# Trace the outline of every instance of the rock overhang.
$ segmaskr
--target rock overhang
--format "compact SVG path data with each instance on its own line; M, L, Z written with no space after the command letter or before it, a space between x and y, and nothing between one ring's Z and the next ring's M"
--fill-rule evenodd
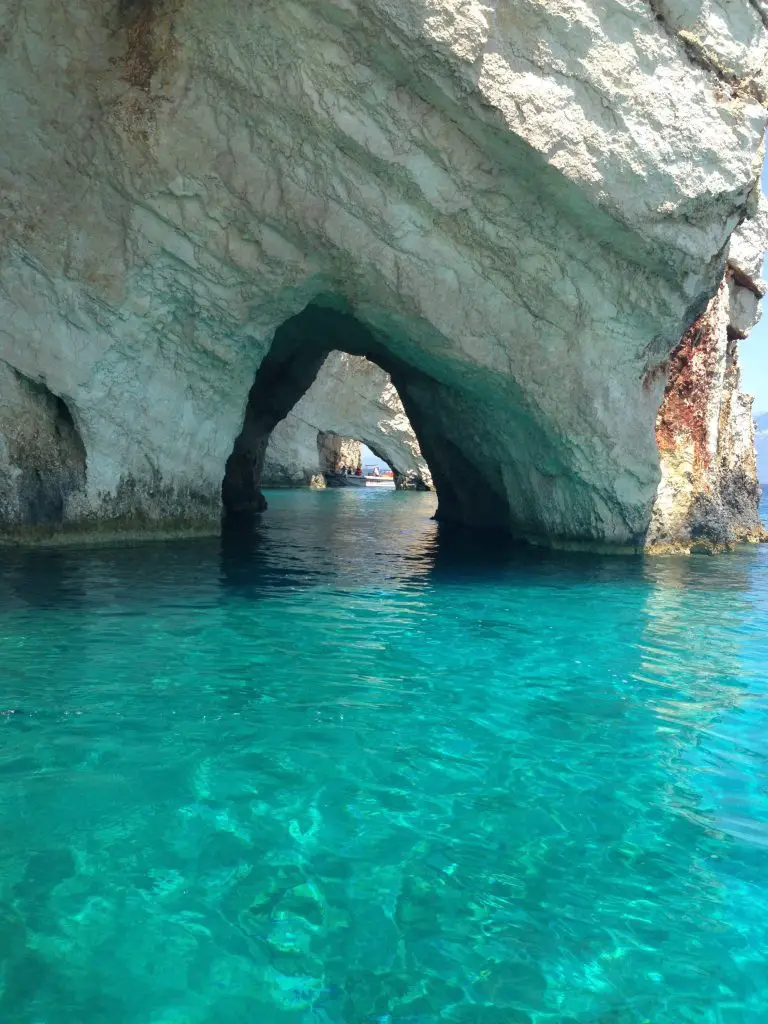
M753 202L764 110L758 100L766 38L758 13L747 3L718 31L700 5L611 3L597 6L391 2L259 5L244 1L121 4L107 20L90 0L59 6L35 0L25 27L12 23L0 73L14 104L4 128L4 186L11 207L0 268L4 322L0 358L69 400L88 452L87 503L96 517L114 507L118 487L152 518L193 511L189 494L215 496L254 375L280 325L331 290L376 338L384 359L406 368L428 446L443 445L466 476L468 464L495 496L496 517L515 534L617 545L642 543L660 475L653 423L664 382L657 369L714 292L724 268L729 233ZM467 519L476 503L444 490L444 513ZM179 495L178 502L153 499L158 487ZM47 19L50 33L24 36ZM55 39L68 40L54 61Z

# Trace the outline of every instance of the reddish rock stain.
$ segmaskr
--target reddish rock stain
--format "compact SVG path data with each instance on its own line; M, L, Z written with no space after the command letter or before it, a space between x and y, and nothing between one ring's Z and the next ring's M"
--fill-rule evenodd
M707 469L711 461L707 440L709 412L708 405L718 371L718 340L716 316L717 296L701 316L688 328L670 358L668 379L657 421L656 436L660 452L671 451L687 443L693 443L694 467L698 470Z

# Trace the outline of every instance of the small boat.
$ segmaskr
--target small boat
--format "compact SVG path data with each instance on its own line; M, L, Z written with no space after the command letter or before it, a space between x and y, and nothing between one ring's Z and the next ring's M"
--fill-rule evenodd
M365 487L365 477L339 472L326 472L325 477L327 486L332 487Z
M363 469L363 479L366 487L372 487L384 489L395 489L394 475L392 471L380 472L376 466L365 466Z
M329 487L352 487L356 488L367 487L382 489L395 489L394 474L390 471L386 473L378 473L368 472L372 467L366 466L364 472L360 475L337 472L325 473L326 482Z
M381 474L377 476L373 475L364 475L362 478L366 487L371 487L385 489L395 489L394 475L387 475Z

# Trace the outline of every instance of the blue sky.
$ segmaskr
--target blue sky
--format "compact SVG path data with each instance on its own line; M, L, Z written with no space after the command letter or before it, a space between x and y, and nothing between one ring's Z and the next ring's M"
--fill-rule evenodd
M390 468L388 464L375 455L365 444L363 444L361 456L363 465L363 467L370 465L378 465L381 472Z
M742 390L755 396L754 411L756 415L768 411L768 301L763 301L763 318L746 340L740 343L740 358L742 369ZM768 158L763 169L762 183L764 192L768 195ZM768 259L763 269L763 276L768 278Z

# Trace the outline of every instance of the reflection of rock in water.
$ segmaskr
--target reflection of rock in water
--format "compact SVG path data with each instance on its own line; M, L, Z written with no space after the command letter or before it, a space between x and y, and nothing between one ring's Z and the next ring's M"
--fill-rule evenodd
M768 750L768 710L765 706L762 629L768 613L765 585L768 570L759 552L745 551L714 563L707 559L662 559L646 563L646 577L654 582L646 602L647 617L643 638L643 659L637 678L665 732L667 744L676 752L673 763L677 782L676 795L670 794L677 812L702 827L725 833L756 848L768 847L768 809L760 780Z
M32 549L3 550L0 554L2 558L2 571L0 575L0 610L4 605L13 606L20 600L24 605L42 610L63 607L71 608L87 602L87 581L83 578L82 557L79 552L62 549Z
M281 540L279 523L265 522L260 515L245 514L227 515L222 521L220 548L221 580L226 587L240 590L251 599L257 599L261 593L268 595L277 590L299 586L309 586L316 582L319 570L312 556L306 557L301 545L297 545L293 561L287 564L279 558ZM300 522L304 522L304 517L300 515Z
M381 557L371 532L380 524L382 505L391 495L386 493L369 495L369 502L360 502L358 492L338 491L340 501L327 501L324 495L309 491L276 492L267 516L228 516L224 518L220 545L222 580L226 585L245 588L256 594L260 589L313 586L337 577L353 588L366 588L384 581L392 582L422 579L434 562L433 541L438 525L431 520L435 499L429 493L407 495L394 506L387 506L388 525L396 538L386 558ZM290 544L291 559L284 558L285 544Z

